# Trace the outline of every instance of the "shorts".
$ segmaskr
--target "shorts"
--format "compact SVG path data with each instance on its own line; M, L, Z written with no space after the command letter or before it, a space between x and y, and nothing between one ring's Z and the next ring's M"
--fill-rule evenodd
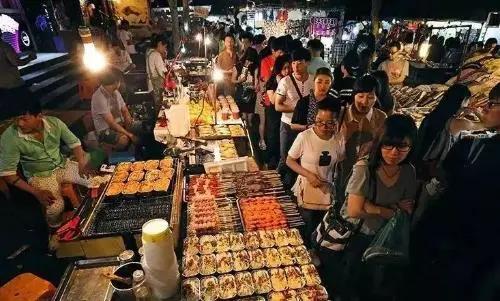
M106 129L108 130L104 130L99 133L98 138L99 143L111 144L115 144L118 143L119 139L122 134L120 134L117 132L111 129Z
M263 118L265 118L265 108L260 101L257 101L255 108L255 114L259 114L257 115L261 116L261 120Z
M112 129L108 128L108 129L100 131L97 138L99 143L114 144L118 143L119 139L124 134L119 133ZM134 121L130 127L125 127L128 131L139 137L143 134L142 125L142 123L138 121Z

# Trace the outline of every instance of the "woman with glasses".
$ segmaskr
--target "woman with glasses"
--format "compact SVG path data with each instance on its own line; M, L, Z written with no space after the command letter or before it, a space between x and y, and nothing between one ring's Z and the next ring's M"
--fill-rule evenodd
M327 99L318 103L317 112L314 118L314 125L298 135L288 153L286 164L295 172L299 175L292 189L298 200L298 204L302 209L302 214L306 225L303 233L306 240L306 246L310 247L310 237L315 228L319 223L331 204L330 198L330 194L333 178L333 172L335 163L341 161L344 156L344 142L335 135L340 111L340 104L331 99Z
M315 118L318 110L318 104L327 99L335 100L333 97L328 95L333 80L333 76L329 68L319 68L316 72L314 79L314 89L309 95L299 99L293 113L291 127L295 131L301 132L313 126L315 122Z
M368 300L374 292L370 286L371 282L369 271L366 266L362 264L361 259L363 253L369 245L374 236L395 213L397 209L411 213L413 209L417 186L415 169L410 163L413 148L417 130L416 126L412 118L406 115L396 114L387 118L370 155L358 161L354 167L345 192L347 198L340 211L342 218L351 223L355 229L343 251L334 251L322 247L320 251L320 258L324 266L326 285L334 288L333 295L341 295L345 297L352 297L367 293ZM393 283L398 282L395 278Z

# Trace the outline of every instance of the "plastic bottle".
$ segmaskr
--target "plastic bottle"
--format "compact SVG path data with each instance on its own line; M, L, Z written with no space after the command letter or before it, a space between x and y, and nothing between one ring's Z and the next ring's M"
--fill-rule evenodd
M144 272L141 270L137 270L133 272L133 281L134 293L136 300L137 301L150 301L151 299L151 294L150 290L146 285Z

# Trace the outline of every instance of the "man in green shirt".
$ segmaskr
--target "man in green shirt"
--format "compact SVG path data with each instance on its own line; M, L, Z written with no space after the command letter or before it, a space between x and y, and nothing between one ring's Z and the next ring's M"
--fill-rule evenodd
M0 139L0 175L7 183L32 194L46 209L46 215L49 226L56 227L61 224L64 205L60 187L62 183L74 183L87 186L88 181L82 178L78 172L85 172L86 162L85 153L82 148L80 141L68 128L62 121L54 117L45 116L41 114L41 106L37 101L27 100L21 100L17 105L17 116L14 123L4 131ZM63 157L60 151L61 140L71 148L77 162L70 161ZM17 170L20 162L26 181L17 175Z

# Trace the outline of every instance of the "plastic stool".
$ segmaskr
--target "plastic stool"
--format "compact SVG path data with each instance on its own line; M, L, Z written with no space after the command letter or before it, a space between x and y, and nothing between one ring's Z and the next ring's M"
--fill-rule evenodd
M17 276L0 288L0 300L5 301L40 301L51 300L51 299L55 293L56 289L51 283L30 273L24 273Z

